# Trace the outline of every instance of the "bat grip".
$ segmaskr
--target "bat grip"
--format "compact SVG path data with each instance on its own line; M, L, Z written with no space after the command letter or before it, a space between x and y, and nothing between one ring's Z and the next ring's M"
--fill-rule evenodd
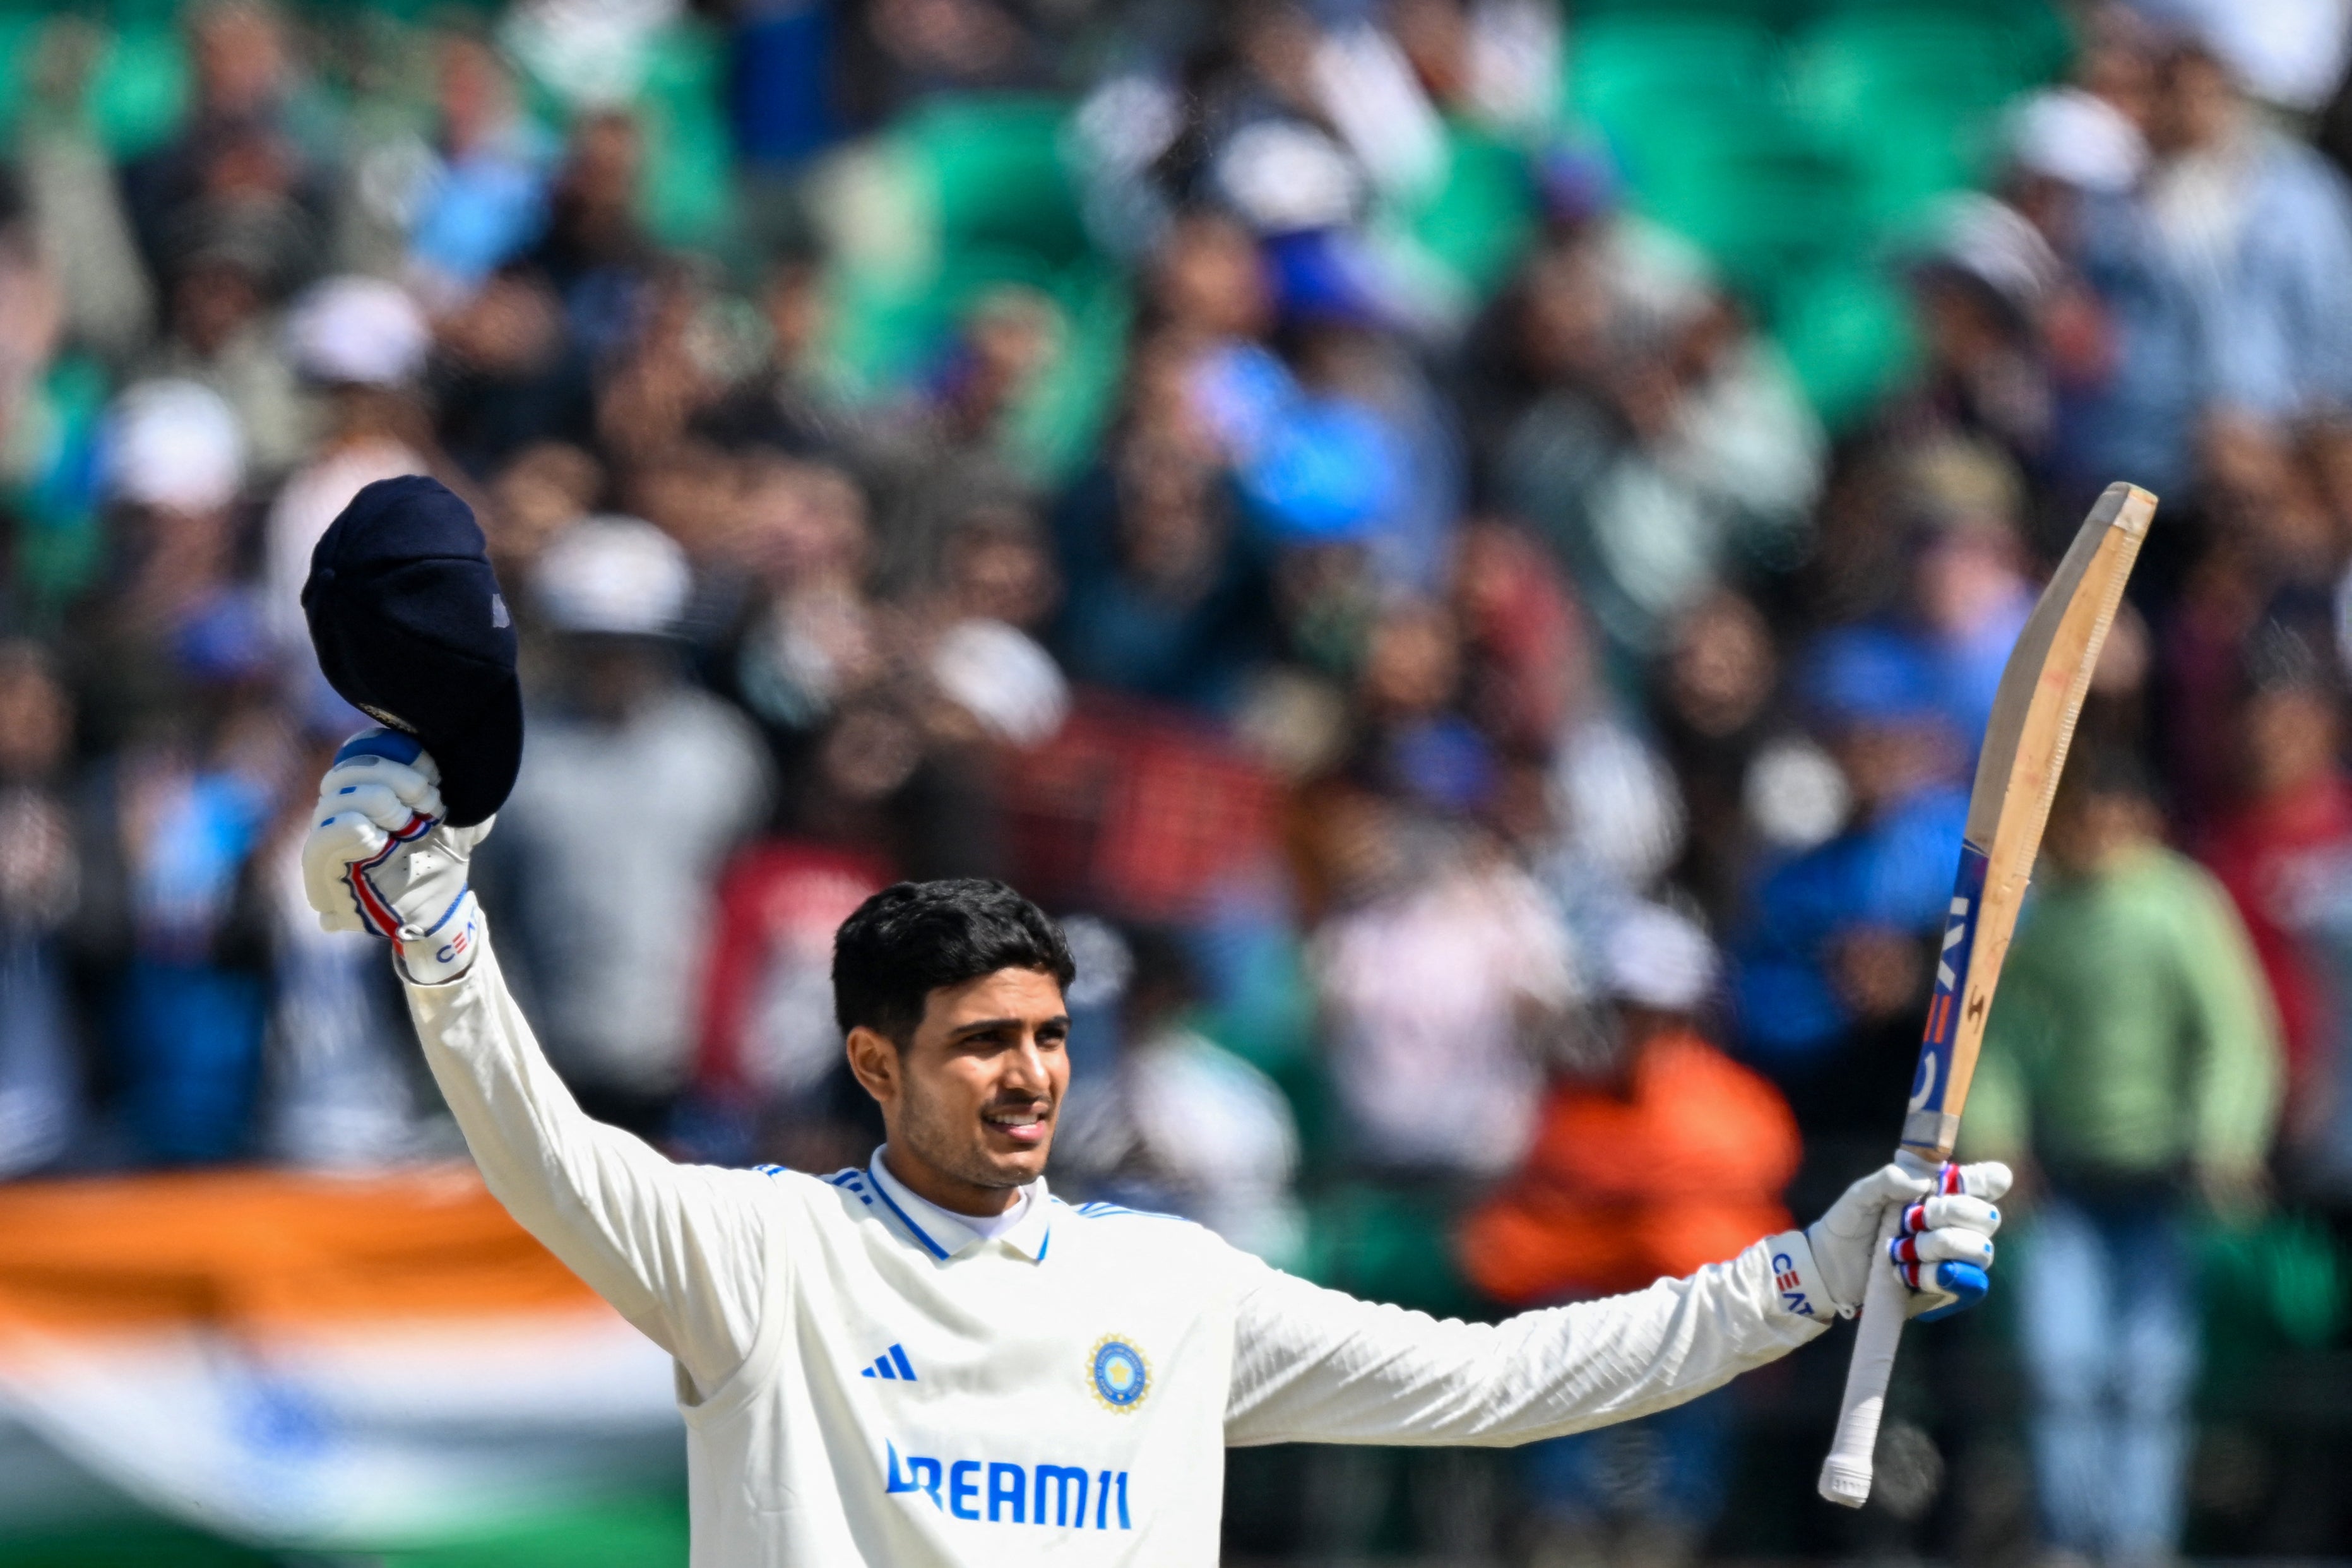
M1819 1473L1818 1490L1826 1500L1859 1510L1867 1500L1872 1488L1874 1449L1892 1369L1907 1313L1906 1287L1887 1258L1885 1246L1900 1225L1904 1205L1889 1205L1871 1263L1833 1444ZM1923 1163L1898 1153L1898 1162L1916 1174Z

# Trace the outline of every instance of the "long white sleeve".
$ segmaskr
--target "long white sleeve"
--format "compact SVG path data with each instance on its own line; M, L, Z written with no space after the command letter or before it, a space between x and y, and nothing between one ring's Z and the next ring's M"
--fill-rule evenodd
M1261 1266L1239 1302L1226 1436L1233 1447L1295 1441L1504 1446L1553 1436L1634 1417L1688 1400L1813 1338L1826 1324L1786 1308L1774 1281L1774 1239L1757 1243L1735 1259L1631 1294L1522 1314L1499 1324L1472 1324L1357 1300Z
M488 937L467 973L442 985L407 984L409 1005L429 1065L490 1191L519 1222L630 1321L677 1360L706 1398L743 1364L755 1341L771 1265L769 1179L759 1173L675 1164L633 1135L588 1118L550 1067L505 984Z

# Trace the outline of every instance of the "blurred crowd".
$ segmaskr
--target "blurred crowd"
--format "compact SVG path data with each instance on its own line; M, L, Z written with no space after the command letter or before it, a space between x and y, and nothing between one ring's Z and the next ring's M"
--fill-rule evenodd
M1080 965L1056 1187L1182 1213L1318 1279L1431 1310L1490 1313L1643 1286L1812 1213L1891 1144L1937 963L1972 766L2004 659L2046 573L2104 484L2127 478L2164 504L2098 671L1969 1107L1967 1147L2021 1172L2008 1306L1906 1358L1885 1508L1862 1521L1725 1509L1740 1488L1804 1494L1841 1358L1496 1465L1310 1455L1295 1488L1236 1484L1235 1530L1281 1540L1673 1563L1710 1540L1786 1554L1953 1523L1966 1551L2161 1563L2198 1528L2233 1554L2352 1549L2341 1414L2280 1417L2263 1391L2340 1348L2352 1222L2352 807L2343 723L2352 629L2352 116L2340 7L2169 3L2072 9L2065 71L1983 121L1978 188L1926 205L1871 255L1902 304L1906 353L1860 406L1821 408L1743 281L1665 223L1572 102L1581 16L1540 0L1173 5L1119 0L545 0L434 10L202 3L6 16L13 129L0 205L0 1178L255 1160L354 1170L454 1153L380 951L314 930L293 856L319 772L358 716L318 676L297 598L314 541L362 484L428 471L475 506L522 636L530 724L522 775L477 865L503 957L549 1054L590 1110L689 1158L826 1169L866 1157L879 1125L841 1068L827 979L833 926L894 878L1000 876L1064 917Z

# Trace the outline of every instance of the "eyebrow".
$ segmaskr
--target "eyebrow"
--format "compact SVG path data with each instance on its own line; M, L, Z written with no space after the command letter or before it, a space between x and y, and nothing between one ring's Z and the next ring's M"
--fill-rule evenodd
M951 1039L960 1040L1012 1027L1020 1027L1026 1021L1013 1016L977 1021L951 1030ZM1069 1017L1065 1014L1040 1020L1036 1026L1039 1033L1058 1026L1066 1030L1069 1026Z

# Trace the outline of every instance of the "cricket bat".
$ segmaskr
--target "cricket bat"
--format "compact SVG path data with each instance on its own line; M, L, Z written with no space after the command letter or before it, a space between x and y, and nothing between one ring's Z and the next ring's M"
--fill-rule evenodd
M2120 481L2106 488L2037 602L2003 670L1969 798L1956 886L1941 942L1937 978L1895 1162L1915 1174L1929 1176L1951 1155L1990 1007L2088 684L2155 510L2157 497ZM1905 1286L1892 1267L1872 1267L1833 1445L1820 1472L1819 1491L1831 1501L1858 1509L1868 1500L1884 1402L1906 1314Z

